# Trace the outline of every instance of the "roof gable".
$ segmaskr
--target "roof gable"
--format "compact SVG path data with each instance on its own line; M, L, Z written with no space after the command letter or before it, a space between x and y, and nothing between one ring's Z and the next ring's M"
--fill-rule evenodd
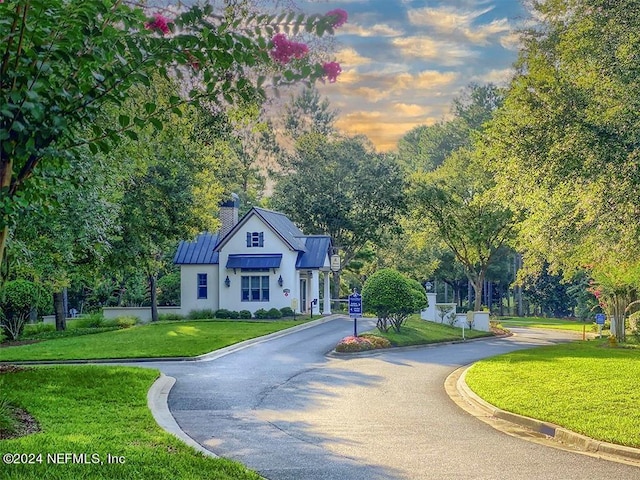
M254 215L260 218L265 225L269 228L289 246L293 251L306 252L305 242L301 239L304 235L300 229L283 213L277 212L256 207L253 207L224 238L222 238L216 247L216 251L219 251L247 222Z
M305 242L306 251L299 254L296 264L296 269L319 269L325 266L325 262L329 253L331 246L331 240L329 236L304 236L299 239Z

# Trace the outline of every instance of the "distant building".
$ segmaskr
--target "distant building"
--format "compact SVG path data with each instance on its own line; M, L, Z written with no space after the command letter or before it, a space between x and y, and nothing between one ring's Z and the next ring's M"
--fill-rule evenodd
M298 313L307 312L313 299L317 300L314 312L322 305L324 314L330 314L330 301L329 284L331 241L329 236L320 235L306 236L285 214L255 207L238 221L238 200L235 195L232 200L222 204L220 215L222 226L218 233L203 232L193 241L182 241L179 245L173 261L181 268L181 313L187 315L191 310L212 309L224 309L238 311L290 307ZM320 296L320 275L324 275L324 295Z

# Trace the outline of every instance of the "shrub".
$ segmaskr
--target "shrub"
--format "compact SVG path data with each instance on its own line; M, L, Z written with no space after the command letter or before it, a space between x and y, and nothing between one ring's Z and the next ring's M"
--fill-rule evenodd
M239 312L237 311L229 311L229 318L232 319L236 319L240 318Z
M183 315L175 313L165 313L163 314L159 314L158 317L159 321L179 321L184 320L185 317Z
M264 308L263 310L262 308L255 311L254 316L257 319L267 319L268 317L268 313Z
M219 309L215 311L215 318L222 319L228 319L232 318L232 312L226 309Z
M383 269L376 272L368 278L363 287L362 295L364 308L368 311L375 313L378 318L377 327L382 332L387 332L391 325L397 333L410 314L414 312L418 304L420 304L418 293L410 280L394 269ZM426 302L426 294L424 294Z
M344 338L339 342L335 348L337 352L345 353L365 351L374 349L374 345L371 340L367 337L360 336L358 337L353 336L349 336Z
M49 324L42 322L37 322L39 323L25 325L24 329L23 336L27 336L38 335L43 333L55 331L56 328L54 324Z
M200 310L192 310L188 313L187 318L191 320L212 319L216 318L216 312L211 309L202 309ZM222 317L217 317L220 318Z
M97 328L103 327L106 320L101 313L92 313L84 316L80 318L75 319L69 322L69 326L76 329L80 329Z
M0 328L0 344L6 341L7 339L6 335L4 333L3 329Z
M280 309L282 316L283 317L289 317L294 316L294 311L289 307L284 307Z
M124 328L129 328L137 324L141 320L137 317L129 316L123 316L115 319L116 324L119 328L126 329Z
M375 335L365 334L361 336L370 341L375 349L390 348L392 345L390 341L386 338Z
M40 296L38 287L32 282L25 280L14 280L5 283L0 293L0 325L5 334L13 340L16 340L23 330L30 313L32 307L36 307Z
M239 313L239 318L242 319L251 319L252 317L252 315L250 311L246 310L241 310Z
M267 318L270 319L278 319L282 318L282 314L280 310L274 307L267 311Z

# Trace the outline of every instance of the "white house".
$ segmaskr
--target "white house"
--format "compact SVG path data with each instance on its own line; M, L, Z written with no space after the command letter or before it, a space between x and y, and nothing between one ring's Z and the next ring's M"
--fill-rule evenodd
M222 204L221 209L222 229L217 233L202 233L193 242L182 241L179 245L173 261L181 268L181 313L186 315L192 310L209 309L248 310L253 313L259 309L290 307L298 313L308 312L312 303L315 299L314 312L318 312L322 303L324 314L330 314L329 274L331 241L329 236L305 236L287 216L281 213L256 207L252 208L242 219L238 220L238 201L236 196L231 200ZM320 296L320 275L324 275L324 291Z

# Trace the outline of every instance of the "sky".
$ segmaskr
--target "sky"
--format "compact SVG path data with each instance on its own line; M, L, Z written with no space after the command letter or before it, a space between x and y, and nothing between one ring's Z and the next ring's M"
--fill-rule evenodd
M336 8L343 8L349 15L348 23L336 30L334 55L343 70L336 83L318 84L320 90L339 113L336 126L347 134L366 134L380 151L394 150L402 136L417 125L429 125L447 118L450 113L451 101L470 83L506 85L513 71L512 66L517 57L518 42L515 30L523 24L527 13L519 0L344 0L340 1L298 0L297 6L306 13L324 13Z

